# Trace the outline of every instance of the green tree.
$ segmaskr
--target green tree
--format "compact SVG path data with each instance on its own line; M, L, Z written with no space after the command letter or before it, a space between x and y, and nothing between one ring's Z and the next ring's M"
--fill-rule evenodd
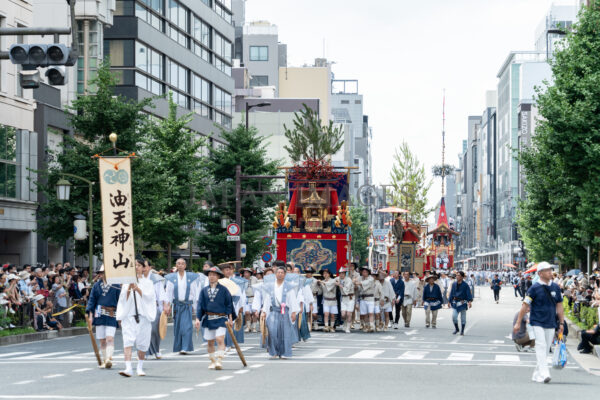
M538 88L536 100L540 116L531 145L518 155L526 177L525 188L528 197L519 204L517 223L527 248L534 260L549 260L556 255L568 264L574 264L579 259L585 259L585 246L600 243L595 233L600 230L600 197L597 193L600 182L600 75L600 9L595 5L582 8L578 21L567 34L562 46L554 54L551 64L553 75L552 84L545 82L545 88Z
M344 143L343 137L344 133L340 127L334 127L331 120L328 125L323 126L322 121L318 118L317 113L304 104L304 109L295 115L293 123L294 125L293 130L284 125L285 132L283 133L289 142L289 146L285 145L284 148L288 153L293 162L298 162L309 159L318 160L324 159L326 156L335 154L341 149Z
M350 207L350 215L352 222L351 232L352 234L352 245L351 243L352 253L354 258L359 258L359 265L363 265L362 263L366 261L368 256L368 247L367 249L369 233L368 218L364 207Z
M235 242L227 242L225 229L221 227L221 219L224 215L231 221L235 221L235 173L236 165L241 165L243 175L277 175L277 162L268 159L263 137L259 136L255 128L247 129L241 124L231 131L221 130L221 136L229 144L221 148L216 148L211 152L207 165L207 169L211 177L211 182L203 198L205 208L202 212L202 220L206 233L198 236L198 243L211 252L213 261L220 261L235 259ZM244 261L250 263L257 257L263 248L260 237L265 234L279 198L272 196L241 195L242 210L242 229L241 240L247 245L247 254ZM273 187L273 180L264 180L251 179L242 181L242 190L251 191L257 190L270 191Z
M407 143L403 142L401 146L395 151L393 164L391 174L391 184L393 188L392 196L392 200L395 206L409 210L408 219L412 222L418 224L425 221L428 215L432 210L427 208L427 195L432 184L431 180L427 181L424 165L420 163L415 154L412 153Z
M151 127L143 149L143 164L140 173L147 182L143 189L150 196L152 217L141 220L143 240L151 244L158 244L163 248L167 248L167 266L171 267L171 253L173 247L183 243L186 239L193 238L193 226L200 216L199 208L194 199L202 197L203 183L207 178L205 166L205 159L199 156L199 150L206 143L187 127L191 119L190 114L177 118L177 107L172 98L172 92L169 92L169 113L167 117Z
M73 215L84 214L88 208L88 188L80 182L72 181L73 186L69 202L57 200L55 186L62 172L72 173L94 182L98 182L98 161L90 157L111 148L107 137L113 132L118 134L117 146L130 152L137 150L137 144L141 142L149 123L143 108L152 105L152 98L138 102L114 95L112 89L117 83L116 78L112 75L108 64L104 64L97 70L97 76L90 81L90 86L96 89L95 93L87 93L78 97L66 111L75 135L72 137L65 135L61 152L49 153L50 163L38 171L37 189L42 193L45 200L40 204L39 211L38 231L41 236L57 243L63 243L73 236ZM137 172L141 163L135 159L132 163L133 187L133 217L136 222L147 218L147 204L135 197L142 191L136 189ZM95 184L93 188L94 203L94 226L93 239L95 244L102 244L101 207L99 185ZM75 242L75 250L77 254L87 254L88 244L87 240ZM139 234L140 224L136 223L134 227L134 234ZM97 255L100 251L100 247L94 247Z

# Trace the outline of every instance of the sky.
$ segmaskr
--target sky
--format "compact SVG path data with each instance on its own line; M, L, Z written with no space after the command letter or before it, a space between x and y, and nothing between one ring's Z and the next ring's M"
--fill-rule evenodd
M359 91L363 96L364 111L373 129L372 155L374 184L388 184L394 150L405 140L423 164L430 178L432 165L441 164L442 142L442 104L444 88L446 95L446 163L457 166L463 139L467 139L467 120L469 115L481 115L485 107L485 90L495 90L497 85L496 75L510 51L534 50L535 30L553 4L576 4L576 0L399 0L246 0L246 22L265 20L278 26L279 41L288 45L288 66L312 65L315 58L324 56L335 63L332 68L336 79L359 79ZM429 193L430 206L434 206L441 198L441 180L436 178Z

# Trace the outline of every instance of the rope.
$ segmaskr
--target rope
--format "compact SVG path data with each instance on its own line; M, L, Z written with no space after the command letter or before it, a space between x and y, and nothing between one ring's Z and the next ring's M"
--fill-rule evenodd
M52 314L52 316L57 316L65 313L76 307L80 307L84 309L85 309L85 306L78 304L76 304L68 308L57 313Z
M112 165L113 165L114 169L118 171L118 165L123 162L127 159L136 157L136 156L135 152L133 152L128 155L124 156L121 160L117 162L112 162L108 160L110 159L101 156L102 153L103 155L106 151L110 151L108 150L107 150L103 152L95 155L91 157L93 158L97 158L102 160Z

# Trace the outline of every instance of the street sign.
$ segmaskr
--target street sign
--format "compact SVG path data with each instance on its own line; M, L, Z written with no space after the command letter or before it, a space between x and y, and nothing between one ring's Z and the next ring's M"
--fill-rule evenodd
M241 257L244 258L247 254L246 244L242 244L244 243L240 244L240 249Z
M235 236L239 235L240 231L240 226L235 223L230 223L227 227L227 234L231 236ZM233 240L235 241L239 240L238 238L237 240Z
M266 247L270 247L272 244L272 240L270 236L263 236L262 239Z
M272 259L273 258L271 253L270 252L266 252L264 253L263 253L261 258L263 262L265 262L266 263L271 261Z
M227 241L240 241L240 236L227 236Z
M374 229L373 232L373 236L376 244L377 243L383 243L387 240L387 236L390 231L389 229Z

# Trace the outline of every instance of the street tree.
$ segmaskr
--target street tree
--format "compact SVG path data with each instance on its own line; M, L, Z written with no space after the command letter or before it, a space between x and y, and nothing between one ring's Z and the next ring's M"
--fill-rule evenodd
M229 145L213 149L210 153L206 168L210 175L210 181L202 199L203 207L201 219L206 232L199 235L197 241L201 246L210 251L213 261L231 260L235 257L235 242L227 242L225 229L220 225L223 217L235 222L235 167L240 164L243 175L276 175L278 163L268 158L264 143L264 137L260 136L255 128L247 129L241 124L231 131L221 130L221 136ZM269 226L269 222L279 198L275 196L242 195L241 200L242 233L241 238L247 249L246 262L252 262L259 254L264 246L260 239L266 232ZM251 191L269 191L273 189L274 180L249 179L242 181L242 190Z
M427 179L424 166L410 149L407 143L403 142L395 152L393 159L393 164L390 177L392 188L392 201L395 206L409 210L408 219L414 223L419 224L425 221L428 215L432 210L427 207L427 196L433 181Z
M97 71L97 76L90 80L90 86L96 90L79 96L65 109L75 136L64 135L61 150L55 153L49 151L47 164L40 167L36 184L44 199L40 204L38 211L40 218L38 222L38 231L41 236L56 243L63 243L73 236L73 216L77 214L86 214L88 207L88 191L87 186L78 181L72 181L73 187L69 201L58 201L55 186L60 177L61 172L71 173L97 183L99 179L98 172L98 161L90 157L111 148L108 136L113 132L118 134L117 146L129 152L136 151L150 122L143 110L152 104L152 100L148 99L138 102L114 95L112 89L117 83L116 77L112 75L108 64L102 64ZM101 206L99 184L94 184L93 189L93 201L94 223L93 240L96 245L102 243ZM132 162L132 187L135 205L133 212L134 222L147 218L147 204L136 199L136 184L137 170L140 164L137 160ZM88 244L87 239L75 243L75 254L87 254ZM140 224L135 223L134 233L139 234ZM97 255L101 251L99 246L95 246L94 251Z
M549 260L556 255L570 265L585 258L585 246L599 244L597 233L600 229L600 197L598 191L600 180L600 101L600 38L597 31L600 24L600 10L597 4L589 7L583 7L578 20L571 31L566 32L566 38L550 60L553 76L552 84L545 82L545 87L537 88L536 102L540 116L531 144L520 153L519 158L524 170L526 199L520 202L518 212L518 225L526 247L535 260Z
M195 200L201 198L207 175L205 166L206 162L199 152L207 142L189 129L188 125L191 119L191 114L177 117L177 106L170 91L168 98L169 102L168 117L149 127L149 135L145 138L142 155L143 161L139 172L145 184L138 187L145 193L140 193L140 197L146 194L152 214L139 221L143 240L149 244L157 244L167 249L167 259L169 270L171 266L173 247L194 238L194 226L200 215L200 207Z
M344 143L343 137L344 133L340 127L334 127L332 121L329 121L328 125L323 125L316 112L310 108L305 104L303 104L304 109L296 113L293 122L293 128L291 129L284 125L284 134L289 142L289 146L285 144L284 148L288 153L293 162L297 163L304 160L322 160L326 157L334 154L341 149Z
M350 207L350 215L352 222L351 232L352 234L352 250L353 258L358 258L359 265L363 265L366 261L368 257L368 250L367 248L368 244L369 230L367 213L364 207L356 206Z

